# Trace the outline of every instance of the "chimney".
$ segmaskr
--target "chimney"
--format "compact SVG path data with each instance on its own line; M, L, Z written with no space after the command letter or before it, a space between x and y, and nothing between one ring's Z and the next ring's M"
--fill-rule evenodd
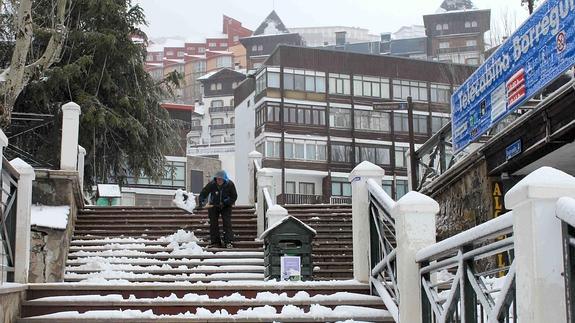
M335 32L336 36L336 46L344 46L346 43L346 36L347 32L345 31Z

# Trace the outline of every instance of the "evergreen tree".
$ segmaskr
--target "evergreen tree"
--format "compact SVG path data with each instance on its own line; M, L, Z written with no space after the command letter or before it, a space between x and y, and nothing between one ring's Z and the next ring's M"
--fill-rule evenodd
M115 180L122 183L129 174L143 174L158 179L164 174L164 152L174 147L177 139L176 129L167 112L159 105L166 88L154 82L144 69L145 45L132 41L133 36L144 36L137 27L145 23L143 9L137 5L133 7L130 0L74 0L70 9L68 25L69 34L60 62L55 64L36 81L28 85L19 97L14 110L20 112L59 114L62 104L72 100L81 106L80 143L86 150L85 181L87 185ZM60 151L59 126L20 138L20 146L40 159L53 161ZM56 126L61 121L57 117ZM42 10L41 6L35 10Z

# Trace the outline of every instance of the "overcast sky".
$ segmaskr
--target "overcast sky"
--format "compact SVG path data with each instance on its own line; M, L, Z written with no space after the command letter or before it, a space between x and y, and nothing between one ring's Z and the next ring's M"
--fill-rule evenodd
M254 30L262 21L274 8L287 27L328 26L336 25L367 28L373 33L394 32L404 25L423 24L422 15L435 12L443 0L210 0L206 1L196 0L133 0L144 8L149 26L143 28L150 38L167 37L200 38L221 33L222 13L241 21L248 28ZM481 9L492 8L492 22L498 24L493 28L499 35L505 27L499 21L510 21L516 28L528 15L526 8L520 6L520 0L474 0L475 5Z

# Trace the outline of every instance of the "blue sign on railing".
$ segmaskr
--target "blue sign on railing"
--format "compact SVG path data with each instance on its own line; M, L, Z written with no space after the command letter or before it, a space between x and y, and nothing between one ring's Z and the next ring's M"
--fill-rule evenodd
M472 75L452 96L452 126L454 151L459 152L469 144L487 132L493 125L539 92L546 86L575 64L575 0L549 0L539 6L535 13L490 57Z
M518 140L514 142L510 145L506 147L506 160L509 160L518 155L522 152L522 143L520 138L519 140Z

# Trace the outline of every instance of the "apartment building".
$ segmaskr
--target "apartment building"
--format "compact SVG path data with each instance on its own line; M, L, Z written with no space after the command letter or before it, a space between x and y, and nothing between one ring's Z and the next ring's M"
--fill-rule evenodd
M484 37L485 33L490 30L490 25L491 13L489 9L481 10L475 9L470 0L445 0L441 6L437 13L423 16L426 33L428 40L428 55L435 60L465 64L478 65L484 62L485 58L484 54L486 49Z
M234 89L246 78L245 74L238 72L229 68L225 68L205 75L199 78L203 89L202 101L196 103L195 110L192 115L191 120L191 129L187 136L188 143L187 156L207 157L220 160L223 168L226 169L231 177L235 179L235 128L234 99Z
M275 172L275 193L281 203L326 203L344 200L350 196L349 172L361 161L367 160L381 166L387 171L382 185L396 200L408 191L409 118L406 100L409 95L413 100L413 140L418 147L450 119L450 96L454 87L462 83L475 69L469 66L387 56L361 54L314 48L309 48L281 45L270 55L253 79L244 81L235 92L236 118L253 119L249 122L236 123L236 145L236 169L248 169L246 154L255 149L263 154L263 166ZM241 202L247 201L249 177L238 171L238 182Z

